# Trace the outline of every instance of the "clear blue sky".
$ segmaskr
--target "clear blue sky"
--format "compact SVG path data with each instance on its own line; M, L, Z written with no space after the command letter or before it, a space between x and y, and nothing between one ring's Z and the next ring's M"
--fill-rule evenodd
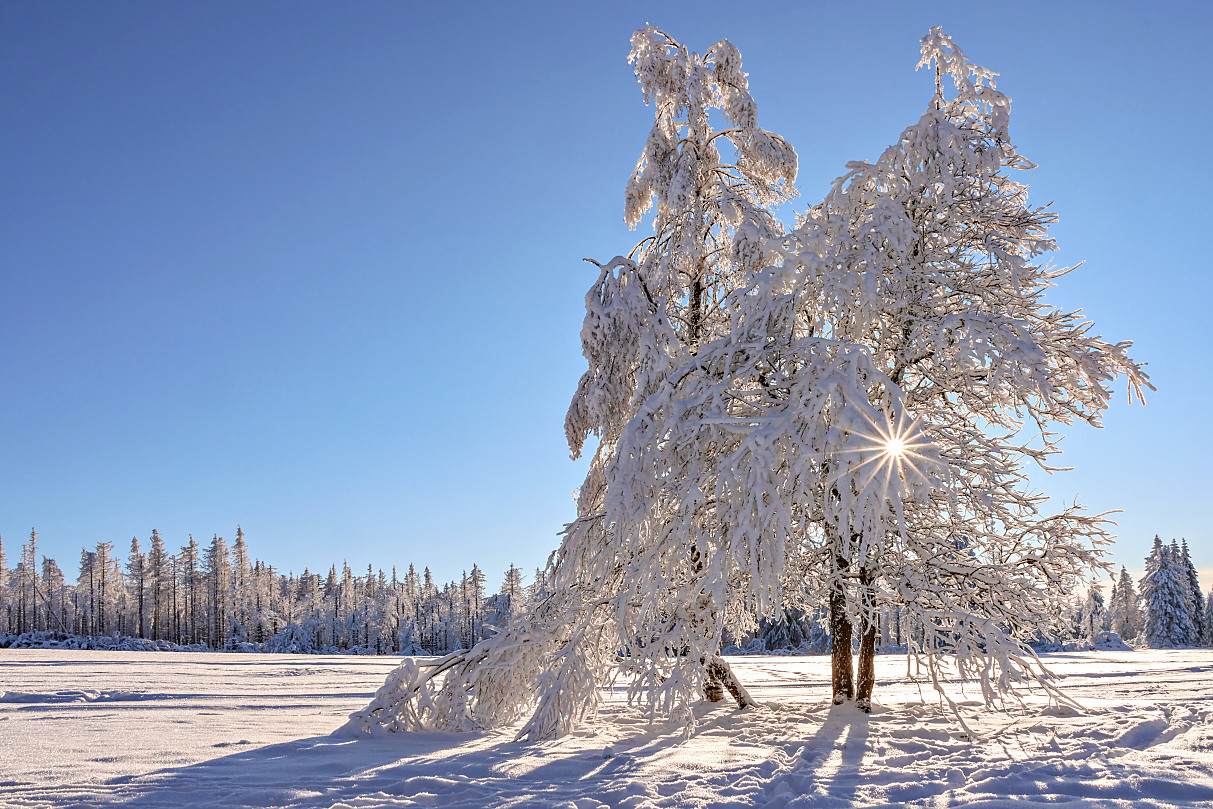
M1208 361L1210 280L1210 13L1208 4L1064 3L520 3L196 4L8 2L0 7L0 526L10 557L36 525L43 552L73 570L81 546L161 532L171 547L244 528L254 554L283 569L418 563L447 579L477 561L495 586L508 563L534 568L556 544L585 465L567 460L562 414L583 368L578 336L590 270L579 259L624 253L640 236L622 224L622 192L651 119L626 60L630 32L650 20L699 51L724 36L741 48L763 125L785 136L799 151L801 205L817 201L848 159L874 159L927 105L932 77L914 72L920 36L939 24L979 63L998 71L1012 103L1012 137L1040 167L1027 175L1037 202L1054 201L1061 263L1088 262L1052 296L1060 307L1083 307L1107 338L1132 339L1159 390L1143 410L1118 397L1102 430L1073 426L1065 459L1077 471L1037 480L1044 492L1101 510L1123 508L1117 561L1139 570L1153 535L1185 537L1213 585Z

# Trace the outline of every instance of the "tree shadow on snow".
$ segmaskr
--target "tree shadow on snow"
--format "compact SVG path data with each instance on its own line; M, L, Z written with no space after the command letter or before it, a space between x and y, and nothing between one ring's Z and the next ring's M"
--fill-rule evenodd
M676 729L642 725L610 746L588 733L567 743L522 744L513 742L512 731L488 733L413 733L374 737L321 736L236 751L210 761L117 779L108 784L104 804L141 809L156 807L327 807L348 802L439 804L483 808L507 802L534 806L589 797L612 806L634 795L672 797L689 787L744 800L760 795L817 793L837 797L852 794L859 780L867 748L869 718L849 704L811 713L808 726L794 720L789 728L817 726L811 737L772 737L767 720L751 712L705 710L699 733L686 745Z
M321 736L243 750L216 759L111 781L107 804L140 809L155 807L328 807L341 802L374 795L407 796L425 801L425 795L442 796L444 803L463 792L479 793L475 781L487 776L501 745L485 744L485 734L441 733L413 733L381 737L358 738Z
M524 805L601 796L629 778L636 756L614 758L604 754L604 745L584 738L574 738L571 743L524 744L513 742L513 730L487 733L455 733L425 732L372 737L321 736L242 750L209 761L111 780L99 803L136 809L163 807L321 807L369 801L374 805L400 802L481 808L496 805L506 799ZM650 752L677 746L676 739L649 734L643 739Z

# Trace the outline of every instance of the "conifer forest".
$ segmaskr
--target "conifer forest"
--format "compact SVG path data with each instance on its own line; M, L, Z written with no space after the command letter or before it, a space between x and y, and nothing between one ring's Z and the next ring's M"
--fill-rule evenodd
M511 564L496 589L476 563L455 580L438 584L428 568L369 568L356 574L345 562L324 572L282 573L271 564L253 557L240 527L231 543L217 534L203 546L191 537L173 554L156 530L144 544L133 537L124 556L109 541L81 551L74 582L54 559L38 555L38 535L34 529L10 567L0 538L0 646L69 646L281 652L439 655L470 647L548 596L546 571L538 567L529 575ZM1155 536L1139 583L1122 567L1107 590L1099 582L1090 582L1054 617L1052 634L1026 639L1034 646L1050 650L1122 642L1149 648L1213 647L1213 593L1202 593L1186 540L1166 542ZM756 616L754 632L726 638L726 651L737 653L792 652L826 654L832 646L826 607L817 610L783 609L776 615ZM902 610L892 606L881 613L878 629L880 649L904 652L918 628Z

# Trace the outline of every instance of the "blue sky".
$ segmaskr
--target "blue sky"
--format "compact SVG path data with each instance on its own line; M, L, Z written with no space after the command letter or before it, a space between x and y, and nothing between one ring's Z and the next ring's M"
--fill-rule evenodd
M626 60L630 31L651 20L698 51L725 36L740 48L763 123L798 149L802 206L818 200L849 159L874 159L927 105L932 80L914 71L920 36L940 24L975 61L997 71L1012 103L1012 137L1039 168L1027 174L1035 202L1055 201L1060 265L1086 261L1050 298L1062 308L1083 307L1106 338L1133 340L1158 389L1143 409L1117 398L1102 429L1068 428L1066 474L1035 478L1044 492L1100 510L1123 508L1116 561L1138 570L1154 536L1185 537L1213 585L1213 543L1204 501L1211 487L1207 303L1211 296L1208 249L1210 13L1206 4L1058 3L786 3L434 4L50 4L0 5L0 369L0 532L11 556L36 525L43 552L72 568L82 546L147 538L156 527L172 547L244 527L254 554L283 569L418 563L447 579L475 561L496 581L508 563L534 568L556 544L585 465L568 460L561 422L583 364L578 338L585 290L594 277L581 257L610 258L643 237L622 224L622 193L651 117Z

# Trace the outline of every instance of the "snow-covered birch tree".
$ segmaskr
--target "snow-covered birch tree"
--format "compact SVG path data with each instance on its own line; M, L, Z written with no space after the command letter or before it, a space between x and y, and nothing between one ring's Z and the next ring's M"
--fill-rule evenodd
M874 367L899 390L908 420L919 428L943 465L943 485L907 510L900 529L865 547L844 531L834 534L822 559L835 630L835 699L852 695L849 624L857 623L861 632L860 699L870 698L870 668L875 636L875 608L885 601L905 605L928 634L918 649L938 683L938 661L947 657L978 678L991 699L1030 669L1031 659L1015 637L1030 637L1037 617L1047 615L1077 577L1098 564L1108 521L1073 506L1053 515L1042 511L1048 499L1029 488L1023 464L1031 461L1052 472L1059 448L1055 425L1083 421L1098 426L1114 377L1123 375L1138 398L1147 377L1126 352L1130 344L1104 342L1078 312L1065 313L1047 304L1044 293L1066 273L1041 259L1056 246L1047 231L1056 216L1028 202L1027 188L1010 173L1032 167L1010 140L1010 99L996 87L995 73L972 63L937 27L922 40L921 67L935 72L935 91L922 117L874 162L853 162L790 238L783 264L803 332L862 347Z
M632 57L658 119L627 193L630 222L656 199L655 236L606 264L588 298L583 341L588 364L565 425L574 455L592 433L600 440L572 522L552 560L549 598L489 641L427 667L404 664L349 726L363 731L487 727L527 718L520 735L533 740L564 731L596 707L599 686L614 671L627 677L630 697L650 712L692 723L691 703L723 680L741 706L752 702L716 655L723 632L784 608L828 599L834 633L835 701L856 697L849 634L860 627L859 706L870 710L877 617L884 605L897 605L922 632L912 651L940 691L946 662L978 680L988 703L1030 678L1057 696L1024 643L1098 559L1107 519L1074 508L1042 514L1045 498L1028 489L1023 463L1048 464L1058 448L1052 425L1081 419L1096 425L1118 374L1136 391L1147 379L1126 348L1091 335L1089 322L1047 306L1042 295L1063 273L1038 260L1054 245L1046 231L1053 215L1027 204L1026 188L1007 173L1030 165L1009 142L1009 99L936 28L924 39L921 66L936 69L936 91L925 114L875 163L855 163L793 233L783 234L765 206L787 197L792 150L756 126L737 51L722 41L700 58L652 27L635 34ZM711 132L706 112L718 105L733 128ZM717 145L725 137L739 156L725 165Z
M770 207L791 198L797 163L795 153L782 138L761 128L738 50L724 39L699 55L651 25L634 33L630 58L655 119L625 194L625 220L635 227L651 209L653 232L626 255L598 264L599 276L587 295L582 342L588 365L569 408L565 430L574 458L593 435L598 444L579 497L577 519L569 526L544 581L550 593L539 605L466 654L445 660L427 672L405 667L390 679L369 709L352 721L363 728L488 727L531 715L521 735L536 739L564 731L597 705L598 688L625 648L632 697L652 712L690 717L689 708L704 680L727 681L738 704L752 703L716 655L725 604L716 593L697 588L712 560L690 535L676 538L677 552L666 561L689 571L667 602L661 597L639 612L630 602L629 579L638 573L647 581L671 570L651 571L652 557L609 519L606 506L624 432L648 398L669 384L670 373L731 327L725 301L763 265L762 242L783 232Z

